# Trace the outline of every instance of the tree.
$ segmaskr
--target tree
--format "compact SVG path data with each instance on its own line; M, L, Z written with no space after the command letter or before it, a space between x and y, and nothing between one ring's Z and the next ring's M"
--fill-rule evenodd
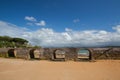
M12 38L8 36L0 36L0 47L27 47L27 45L28 41L24 39L20 38Z

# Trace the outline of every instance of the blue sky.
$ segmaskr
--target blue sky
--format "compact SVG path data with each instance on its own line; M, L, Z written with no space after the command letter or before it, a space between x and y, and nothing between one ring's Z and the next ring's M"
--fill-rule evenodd
M68 36L72 38L76 36L70 35L70 30L71 32L71 34L79 34L74 32L94 31L98 32L93 35L94 37L99 31L105 31L108 33L117 33L119 28L120 20L120 0L0 0L0 18L1 24L4 23L6 23L6 25L15 28L15 27L19 29L25 30L24 33L24 34L34 32L33 34L36 32L41 31L51 30L54 32L52 33L58 34L67 33ZM31 39L34 37L31 37L30 42L35 45L40 45L47 46L40 43L34 43ZM70 44L75 42L64 44L68 46L73 46L77 44ZM82 38L81 37L79 41L78 39L78 43L81 43ZM111 45L111 41L110 43L108 40L107 45ZM7 35L7 33L1 33L1 35ZM62 45L63 43L58 44L55 41L56 45ZM42 40L40 39L34 39L37 40L39 42ZM48 35L51 37L50 33L45 35L48 36ZM119 34L117 34L118 37L114 37L116 38L120 37L119 36ZM115 43L117 43L120 41L116 41L115 39ZM39 35L36 37L40 36L40 34L36 34ZM20 36L21 37L25 38L26 37ZM59 38L55 40L60 40ZM78 46L81 45L81 44L76 45ZM83 46L87 44L83 44L82 43ZM10 26L12 25L16 25L14 26ZM1 27L0 25L1 29L4 29ZM115 25L116 26L118 27L115 28ZM15 36L11 35L9 36L13 36L13 37ZM54 45L49 45L52 46ZM69 30L69 34L68 33Z

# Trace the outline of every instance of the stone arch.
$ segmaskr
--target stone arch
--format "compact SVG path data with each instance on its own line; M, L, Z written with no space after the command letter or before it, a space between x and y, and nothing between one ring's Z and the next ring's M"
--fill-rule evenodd
M64 50L60 49L55 49L53 52L52 59L57 60L65 60L66 52Z
M57 49L53 51L53 58L56 59L56 54L55 53Z
M8 57L16 57L16 50L14 49L9 49L8 52Z
M40 59L40 57L42 53L40 49L32 49L29 51L30 59Z
M30 57L30 59L34 59L35 58L34 54L34 50L36 49L31 49L29 53Z
M93 52L92 49L86 48L79 48L81 49L77 49L77 59L80 60L92 60L94 58L92 57L93 55L92 56ZM80 54L79 55L79 51L83 51L81 50L86 51L85 53L83 52L83 55L82 53Z

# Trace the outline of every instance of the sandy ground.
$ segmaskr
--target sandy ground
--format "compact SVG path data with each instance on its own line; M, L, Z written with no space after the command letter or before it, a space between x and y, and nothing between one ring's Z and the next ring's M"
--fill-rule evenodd
M10 59L0 58L0 80L120 80L120 60L100 60L96 62L78 62L70 61L62 62L44 61L30 61L18 59Z

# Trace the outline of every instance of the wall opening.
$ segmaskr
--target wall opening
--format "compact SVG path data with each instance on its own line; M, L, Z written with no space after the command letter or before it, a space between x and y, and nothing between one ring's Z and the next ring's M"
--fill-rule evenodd
M15 49L11 49L9 50L8 51L8 56L11 57L15 57L16 52Z
M37 49L34 49L30 50L30 51L29 55L30 53L30 58L33 59L40 59L40 55L43 53L39 51L41 50Z
M65 59L65 54L66 52L62 50L55 50L53 54L54 59L62 60Z
M78 49L77 57L78 59L83 60L89 60L90 58L90 51L86 49L80 49L79 51Z
M34 59L35 58L34 53L34 49L30 50L30 54L29 52L30 56L30 59Z

